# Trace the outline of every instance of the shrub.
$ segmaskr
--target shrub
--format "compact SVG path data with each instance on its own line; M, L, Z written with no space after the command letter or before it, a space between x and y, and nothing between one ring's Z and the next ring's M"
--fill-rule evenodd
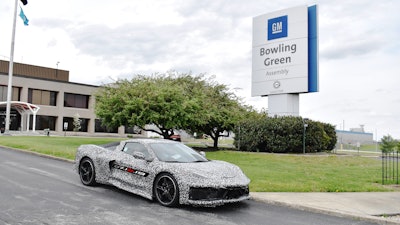
M235 140L234 144L238 147L240 143L240 150L247 151L255 151L279 153L299 153L303 152L303 136L304 128L303 117L286 116L284 117L254 117L243 120L235 131ZM337 141L335 129L332 125L316 121L306 120L308 125L305 132L305 148L306 152L318 152L333 149Z

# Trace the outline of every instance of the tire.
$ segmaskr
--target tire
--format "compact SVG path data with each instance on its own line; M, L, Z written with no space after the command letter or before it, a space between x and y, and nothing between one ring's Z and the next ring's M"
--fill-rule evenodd
M179 188L177 183L174 177L171 175L167 173L163 173L163 174L158 175L155 180L153 187L154 193L156 199L161 205L169 207L173 207L178 205L179 201Z
M93 186L97 184L95 180L96 175L95 168L93 162L90 158L86 158L82 159L79 165L79 171L80 179L83 184L87 186Z

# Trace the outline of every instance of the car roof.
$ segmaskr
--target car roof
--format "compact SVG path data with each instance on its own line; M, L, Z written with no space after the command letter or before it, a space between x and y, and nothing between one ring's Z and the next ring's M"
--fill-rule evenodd
M138 142L147 144L152 143L177 143L177 142L170 140L166 139L162 139L146 138L137 138L133 139L126 140L123 142Z

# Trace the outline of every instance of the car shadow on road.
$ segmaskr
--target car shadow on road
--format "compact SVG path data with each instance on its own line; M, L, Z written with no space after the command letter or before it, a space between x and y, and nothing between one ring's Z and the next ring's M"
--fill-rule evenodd
M136 202L146 205L152 208L156 208L161 207L165 208L174 209L160 205L157 201L148 199L140 196L118 188L113 186L108 185L98 184L95 188L100 188L107 191L107 192L111 192L111 195L120 199L124 201L127 201L131 203ZM248 203L249 199L244 201L235 203L231 203L219 206L213 207L192 206L190 205L179 205L173 208L192 212L196 211L198 212L223 214L225 212L231 212L246 209L249 207Z
M231 203L219 206L213 207L202 207L198 206L182 205L178 207L184 210L193 211L205 212L205 213L209 212L216 213L221 213L228 212L232 213L233 211L237 211L245 209L247 209L249 206L247 202L250 200L246 200L244 201L235 203Z

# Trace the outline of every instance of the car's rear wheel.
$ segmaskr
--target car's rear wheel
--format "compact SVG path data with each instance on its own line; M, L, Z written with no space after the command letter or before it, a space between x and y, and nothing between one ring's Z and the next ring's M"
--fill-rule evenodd
M89 158L85 158L81 160L79 167L79 173L81 182L85 185L90 186L96 185L95 177L96 175L95 171L95 167L92 160Z
M179 200L179 188L177 183L174 177L171 175L167 173L163 173L158 176L157 177L154 183L154 191L155 197L160 204L164 206L171 207L175 206L178 204Z

